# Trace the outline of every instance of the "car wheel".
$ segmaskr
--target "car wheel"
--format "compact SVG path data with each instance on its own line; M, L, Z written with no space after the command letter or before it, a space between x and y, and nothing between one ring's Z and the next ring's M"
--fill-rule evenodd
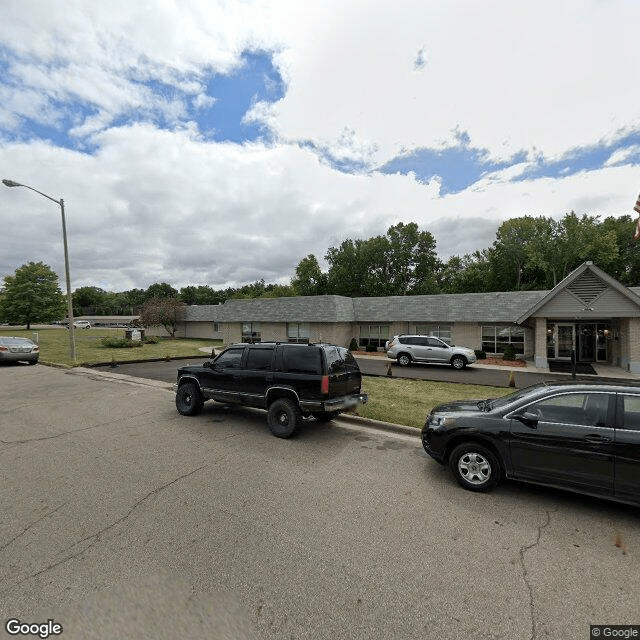
M281 398L276 400L269 406L267 418L269 428L274 436L282 438L287 438L293 435L301 421L302 416L299 408L295 402L287 398Z
M204 405L204 401L198 388L195 383L188 382L179 387L176 394L176 408L181 415L190 416L196 415L200 413Z
M401 354L397 357L397 361L399 365L405 367L410 365L412 361L411 356L405 353Z
M461 370L465 368L467 363L465 358L461 356L454 356L451 360L451 364L453 368L457 370Z
M499 481L501 476L501 469L498 459L493 452L481 445L474 443L465 443L455 448L451 454L449 461L450 467L460 485L469 490L480 492L487 491L494 487Z

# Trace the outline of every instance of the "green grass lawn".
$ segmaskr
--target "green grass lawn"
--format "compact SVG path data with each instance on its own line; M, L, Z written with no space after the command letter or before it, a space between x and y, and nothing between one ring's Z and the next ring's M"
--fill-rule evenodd
M101 343L102 338L109 336L124 337L124 329L93 328L89 329L76 329L75 334L77 365L90 363L160 358L171 358L183 356L208 355L198 351L200 347L220 346L222 341L195 339L179 339L161 338L159 344L145 344L141 347L123 348L106 348ZM9 336L21 336L34 340L34 334L38 334L40 349L40 363L73 365L69 353L69 331L63 327L28 331L11 327L1 327L0 335Z
M372 377L364 376L362 390L370 395L368 404L359 406L355 414L363 417L392 423L405 425L421 429L429 412L435 405L453 400L480 399L502 396L515 391L508 388L396 378Z

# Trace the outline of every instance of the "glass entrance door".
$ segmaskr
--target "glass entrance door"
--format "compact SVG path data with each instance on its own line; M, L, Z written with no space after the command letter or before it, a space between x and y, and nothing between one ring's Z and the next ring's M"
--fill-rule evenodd
M557 324L556 358L570 359L572 350L574 349L575 341L575 324Z
M592 362L596 360L595 354L596 346L596 325L591 323L589 324L579 324L577 327L577 355L578 361L587 362Z

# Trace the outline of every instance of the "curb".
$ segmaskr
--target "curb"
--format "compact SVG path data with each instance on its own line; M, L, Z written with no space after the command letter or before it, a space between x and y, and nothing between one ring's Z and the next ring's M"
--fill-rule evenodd
M344 413L335 418L338 421L342 421L351 422L357 425L367 426L374 429L385 431L390 431L404 435L420 438L421 436L421 430L413 427L380 421Z

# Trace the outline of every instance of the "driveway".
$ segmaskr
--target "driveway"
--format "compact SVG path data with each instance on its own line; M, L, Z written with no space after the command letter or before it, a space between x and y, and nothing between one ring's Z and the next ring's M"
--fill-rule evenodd
M357 356L357 360L363 375L386 376L390 362L394 377L441 381L504 387L509 386L510 370L505 368L492 368L473 365L459 372L448 365L417 364L410 367L401 367L384 358ZM125 364L121 364L114 368L109 365L100 366L96 369L172 383L176 381L177 368L186 364L197 364L207 361L206 357L194 357L189 359ZM544 380L555 379L567 379L567 375L557 375L539 372L530 372L524 370L514 370L514 380L516 388L522 388ZM592 380L594 376L588 376Z
M447 470L425 456L417 438L349 426L343 421L320 425L311 420L293 440L271 437L262 411L207 404L202 414L191 419L178 415L163 382L110 379L93 370L61 370L40 366L0 367L0 466L4 478L0 488L0 619L37 623L51 619L63 626L63 638L219 638L280 640L284 638L375 640L478 637L509 640L589 638L589 624L637 624L640 619L640 519L636 508L508 482L489 494L473 494L458 487Z

